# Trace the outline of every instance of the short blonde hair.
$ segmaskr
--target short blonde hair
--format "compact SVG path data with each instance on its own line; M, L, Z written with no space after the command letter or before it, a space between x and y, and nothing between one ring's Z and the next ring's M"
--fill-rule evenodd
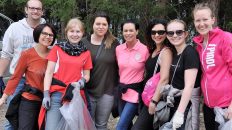
M73 26L78 25L81 31L84 33L85 29L84 31L84 25L82 21L78 18L76 17L77 18L73 18L69 20L66 26L65 31L65 37L67 34L68 30L72 28Z
M211 13L211 17L215 17L215 16L210 5L211 4L205 3L198 3L198 5L197 3L193 9L192 14L193 20L194 18L194 13L197 13L195 12L199 10L208 9Z

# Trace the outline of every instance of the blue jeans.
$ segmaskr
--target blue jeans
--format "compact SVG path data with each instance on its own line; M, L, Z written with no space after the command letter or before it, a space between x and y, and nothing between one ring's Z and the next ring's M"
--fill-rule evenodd
M59 109L62 105L61 103L62 99L62 93L58 92L53 92L51 95L51 105L49 110L47 110L46 117L45 130L56 130L57 127L59 122L62 117L62 116Z
M119 103L119 110L120 118L116 127L116 130L129 130L132 125L132 121L136 114L138 110L138 103L132 103L124 101L121 101L120 105Z
M23 79L22 77L17 87L16 88L16 89L13 95L9 96L7 99L7 107L8 107L10 102L16 94L18 94L21 89L22 91L23 86L24 87L25 80L24 76ZM4 130L14 130L12 126L9 122L10 121L6 120L4 128L6 129Z

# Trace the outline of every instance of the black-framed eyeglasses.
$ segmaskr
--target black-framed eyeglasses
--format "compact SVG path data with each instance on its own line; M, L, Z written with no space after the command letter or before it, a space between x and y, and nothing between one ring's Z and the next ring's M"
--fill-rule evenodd
M35 7L30 7L28 6L27 8L33 11L37 10L38 11L42 11L42 8L37 7L39 8Z
M52 34L45 32L41 32L42 35L51 37L52 39L54 36L54 34Z
M154 30L151 30L151 35L157 35L155 34L161 35L163 35L167 32L164 30L156 30L158 31Z
M183 30L177 30L175 31L167 31L167 36L172 37L174 36L175 33L177 36L182 36L185 31Z

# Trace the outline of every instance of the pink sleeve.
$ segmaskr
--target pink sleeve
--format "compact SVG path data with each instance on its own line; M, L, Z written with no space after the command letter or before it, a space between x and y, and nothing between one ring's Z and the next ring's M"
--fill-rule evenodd
M224 61L225 61L228 66L230 72L232 73L232 34L227 32L225 32L225 36L222 43L222 52L221 50L222 54L222 57Z

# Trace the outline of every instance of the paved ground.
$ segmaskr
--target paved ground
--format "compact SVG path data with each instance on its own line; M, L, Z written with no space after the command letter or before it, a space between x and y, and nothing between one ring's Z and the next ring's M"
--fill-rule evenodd
M1 107L0 108L0 130L3 130L4 122L5 118L4 118L6 110L6 106L5 105Z
M6 109L6 106L4 106L0 108L0 130L3 130L4 122L5 118L4 117ZM115 118L110 117L108 126L109 130L115 130L115 127L118 120L118 118L114 119ZM203 125L202 114L201 112L200 116L201 120L200 130L205 130Z

